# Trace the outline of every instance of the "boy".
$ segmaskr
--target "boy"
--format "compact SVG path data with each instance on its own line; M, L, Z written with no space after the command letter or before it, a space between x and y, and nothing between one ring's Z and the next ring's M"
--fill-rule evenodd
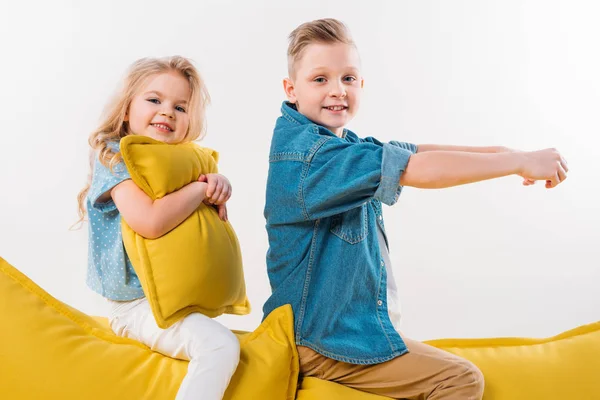
M526 185L545 179L547 188L554 187L566 178L567 164L555 149L532 152L514 152L498 147L483 148L434 145L419 145L397 142L383 143L372 137L362 139L344 127L358 111L363 83L358 52L345 26L332 18L304 23L291 33L288 54L289 78L284 79L284 90L289 101L283 103L271 143L265 214L270 247L266 258L272 294L263 307L265 316L280 305L291 304L294 312L296 341L300 358L301 374L337 382L353 388L398 399L481 399L484 385L482 374L472 363L445 352L401 336L398 330L398 313L395 283L392 276L381 206L395 204L403 186L423 188L442 188L515 174L522 176Z

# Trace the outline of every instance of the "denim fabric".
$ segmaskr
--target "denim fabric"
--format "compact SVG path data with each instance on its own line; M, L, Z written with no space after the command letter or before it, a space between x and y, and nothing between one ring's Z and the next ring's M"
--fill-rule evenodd
M387 279L385 264L378 244L377 223L384 230L381 204L394 205L402 191L399 181L410 157L418 149L412 144L397 142L383 143L372 137L361 138L347 129L341 139L327 129L314 123L298 112L292 104L284 102L272 138L264 215L269 241L267 264L272 294L263 307L264 317L282 304L291 304L294 312L296 343L310 348L327 357L354 364L372 364L384 362L407 352L406 346L392 324L388 314L386 293Z

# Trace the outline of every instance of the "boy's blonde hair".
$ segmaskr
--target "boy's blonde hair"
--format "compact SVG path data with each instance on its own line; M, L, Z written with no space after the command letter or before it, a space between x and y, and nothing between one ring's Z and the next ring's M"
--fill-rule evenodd
M105 114L99 126L89 137L89 143L91 147L90 162L90 171L87 184L78 195L79 217L82 222L85 215L85 199L90 187L94 157L98 157L102 164L112 169L121 159L120 153L115 153L109 145L112 142L117 143L125 136L130 134L125 118L133 98L140 91L151 76L172 71L180 73L189 83L191 92L188 109L189 119L188 130L183 140L187 142L196 140L205 135L205 110L210 98L204 82L197 70L190 60L180 56L161 58L143 58L136 61L130 66L122 83L122 87L105 109Z
M288 73L291 78L294 74L294 65L302 58L303 52L308 45L315 43L322 43L326 44L341 43L356 46L346 25L340 21L332 18L326 18L307 22L299 26L291 32L289 36L288 57Z

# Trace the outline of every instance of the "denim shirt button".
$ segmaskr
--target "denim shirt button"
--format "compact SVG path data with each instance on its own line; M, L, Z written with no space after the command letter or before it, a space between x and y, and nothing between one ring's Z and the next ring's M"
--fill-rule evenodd
M385 264L383 260L381 262L381 266L384 266Z
M379 215L379 219L380 221L383 220L383 216L381 215Z
M383 303L382 300L378 300L377 302L378 306L382 306Z

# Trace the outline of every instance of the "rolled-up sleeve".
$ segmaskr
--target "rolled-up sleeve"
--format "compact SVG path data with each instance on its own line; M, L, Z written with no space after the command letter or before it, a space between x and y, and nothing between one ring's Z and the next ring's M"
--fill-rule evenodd
M399 184L401 175L405 170L411 155L416 151L416 146L413 145L415 150L408 144L399 146L397 142L383 143L383 150L381 166L381 181L373 197L387 205L392 205L396 203L403 187Z
M301 181L300 196L306 219L315 219L334 215L354 208L374 198L388 205L393 205L397 201L401 188L399 184L400 177L407 165L413 149L410 145L398 145L394 143L382 143L373 138L367 138L359 142L351 143L333 138L324 143L314 155Z

